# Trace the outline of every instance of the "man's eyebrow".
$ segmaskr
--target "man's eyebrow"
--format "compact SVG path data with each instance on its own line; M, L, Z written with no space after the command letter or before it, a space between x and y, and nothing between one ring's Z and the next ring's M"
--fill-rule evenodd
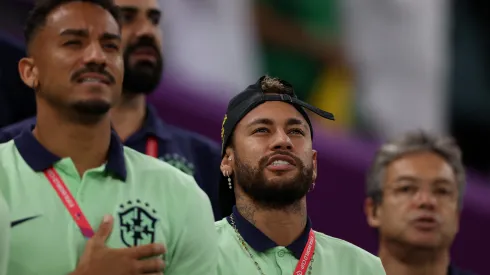
M84 29L64 29L64 30L60 32L60 36L73 36L84 37L88 37L89 35L89 34L88 30Z
M84 38L88 38L89 34L88 30L84 29L66 29L60 32L60 36L74 36ZM100 39L105 40L121 40L121 36L118 34L105 32L101 35Z
M135 6L118 6L119 10L122 12L127 12L136 13L139 9Z
M287 120L286 124L287 126L298 125L306 125L306 123L304 121L297 118L291 118Z
M153 9L149 9L147 12L148 16L161 16L161 11L157 9L151 8Z
M109 33L105 32L107 33L103 33L100 38L103 40L116 40L121 41L121 36L119 34Z
M247 127L252 127L250 126L261 124L269 125L273 125L274 123L271 119L265 118L258 118L247 124Z

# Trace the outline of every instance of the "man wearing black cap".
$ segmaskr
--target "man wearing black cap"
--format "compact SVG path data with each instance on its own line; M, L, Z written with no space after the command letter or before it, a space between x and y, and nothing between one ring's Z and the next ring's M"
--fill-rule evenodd
M216 223L219 238L220 254L218 264L218 274L318 274L381 275L385 273L379 258L349 243L312 230L312 225L306 213L306 194L314 189L314 183L317 176L316 163L316 151L312 149L312 127L304 107L325 118L333 120L333 115L298 100L291 85L284 81L265 76L232 99L229 105L222 127L222 161L220 169L223 176L220 188L221 209L227 217Z

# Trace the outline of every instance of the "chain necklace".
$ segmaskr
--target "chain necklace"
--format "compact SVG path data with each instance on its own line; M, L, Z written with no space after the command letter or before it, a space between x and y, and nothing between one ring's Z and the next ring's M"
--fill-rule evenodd
M234 218L234 214L231 214L230 217L231 224L235 231L240 243L241 243L244 248L255 265L261 275L265 275L257 261L254 258L247 245L247 244L241 235L238 231ZM308 275L311 275L315 252L314 251L311 260L311 262L308 268Z

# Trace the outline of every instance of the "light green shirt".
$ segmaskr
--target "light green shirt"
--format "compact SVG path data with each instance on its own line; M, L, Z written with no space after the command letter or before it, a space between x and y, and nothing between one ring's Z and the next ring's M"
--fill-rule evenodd
M14 140L0 145L0 188L10 209L10 218L15 221L31 217L33 218L11 228L11 233L8 275L65 275L75 270L78 261L84 251L86 240L55 191L42 172L53 163L55 168L78 203L93 229L97 230L104 214L112 214L115 220L113 230L107 242L109 248L122 248L155 242L164 244L168 251L164 257L166 264L165 275L192 275L215 274L217 258L216 234L211 206L208 197L198 186L193 178L168 164L122 146L116 137L112 137L107 164L88 171L81 178L70 158L60 159L50 153L38 143L30 132L25 132Z
M9 255L8 251L9 247L10 220L8 214L8 207L0 189L0 275L6 275L7 269L8 255Z
M262 252L256 251L247 243L248 250L252 253L253 260L251 258L241 243L234 229L226 219L224 219L215 223L218 234L219 254L217 275L250 275L261 274L255 264L254 259L262 270L263 274L270 275L292 275L298 262L298 258L294 256L292 251L285 247L277 246L268 249ZM316 242L314 253L311 264L311 275L386 275L379 258L345 241L328 236L319 232L315 232ZM249 238L258 232L252 233L248 230L246 234ZM246 230L244 225L239 229ZM307 269L306 274L310 274ZM259 236L256 238L264 238Z

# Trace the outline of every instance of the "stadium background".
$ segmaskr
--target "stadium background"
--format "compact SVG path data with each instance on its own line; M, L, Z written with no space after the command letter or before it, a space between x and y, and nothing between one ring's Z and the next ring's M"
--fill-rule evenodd
M160 0L165 15L162 25L165 41L166 70L162 86L149 98L167 122L201 133L219 142L221 123L228 99L265 72L292 81L303 99L336 114L338 120L334 124L318 121L314 145L319 153L319 180L309 198L309 212L315 228L329 235L344 239L375 253L376 249L375 232L368 228L363 212L365 174L377 147L384 139L407 130L418 128L455 135L463 148L469 175L460 231L452 250L453 260L457 265L482 274L490 274L487 264L490 226L490 149L488 142L490 135L490 83L487 76L489 64L488 3L477 0L432 0L422 1L388 0L300 1L308 4L299 4L294 1L259 1L272 7L279 15L296 23L312 35L341 42L341 49L348 61L349 68L347 72L331 62L288 52L280 47L263 42L253 16L255 3L250 0ZM13 111L19 118L34 113L32 92L19 85L16 62L24 53L22 34L22 25L32 4L32 0L12 0L0 2L0 112L1 122ZM5 106L6 98L2 96L10 88L26 99L18 106Z

